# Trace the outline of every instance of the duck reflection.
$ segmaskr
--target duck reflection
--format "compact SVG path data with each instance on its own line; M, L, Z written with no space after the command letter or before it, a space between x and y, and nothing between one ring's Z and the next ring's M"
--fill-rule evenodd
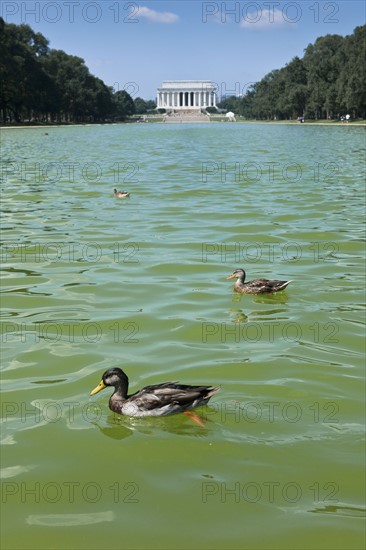
M166 432L177 436L206 437L210 432L214 422L208 418L216 413L216 408L206 407L199 412L191 413L188 415L182 413L170 416L152 418L148 417L141 418L122 416L114 413L107 415L106 424L102 425L96 422L92 422L99 430L104 435L113 439L122 440L135 434L136 433L155 436L160 432Z

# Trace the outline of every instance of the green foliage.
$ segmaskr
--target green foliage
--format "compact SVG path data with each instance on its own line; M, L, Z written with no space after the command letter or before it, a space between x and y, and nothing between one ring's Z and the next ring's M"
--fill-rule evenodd
M134 101L135 110L136 114L142 114L146 113L147 108L146 107L146 101L139 97L137 97Z
M350 113L352 118L366 118L366 89L365 68L366 48L366 25L355 29L352 35L344 37L337 35L327 35L318 39L306 48L303 59L296 57L283 68L269 73L260 81L250 88L243 98L227 98L219 106L239 114L247 118L266 119L295 119L304 114L305 118L324 119L338 118L343 114Z
M90 73L83 59L67 54L61 50L49 49L47 40L42 34L36 33L27 25L8 24L0 17L0 79L2 83L0 90L0 120L7 122L21 122L25 121L40 122L90 122L116 119L123 120L135 111L134 102L126 91L114 93L112 89L106 86L103 81Z
M135 109L135 113L138 114L145 114L149 111L153 111L156 107L156 103L154 101L150 100L146 101L143 99L139 97L137 97L134 101Z
M133 100L126 90L122 90L115 93L114 97L114 101L116 114L118 119L123 120L128 116L135 113L135 105Z
M227 97L219 103L218 102L218 106L220 109L224 109L229 112L239 113L240 108L240 104L241 102L239 97L234 96L231 96Z
M146 103L146 108L147 112L152 111L154 111L156 108L156 102L152 100L147 100Z

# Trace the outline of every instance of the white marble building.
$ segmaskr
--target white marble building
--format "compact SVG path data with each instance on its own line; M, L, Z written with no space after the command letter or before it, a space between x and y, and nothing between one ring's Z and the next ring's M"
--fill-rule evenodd
M213 82L206 80L175 80L173 81L164 81L161 86L157 91L157 108L163 108L169 110L200 110L210 106L216 107L216 87Z

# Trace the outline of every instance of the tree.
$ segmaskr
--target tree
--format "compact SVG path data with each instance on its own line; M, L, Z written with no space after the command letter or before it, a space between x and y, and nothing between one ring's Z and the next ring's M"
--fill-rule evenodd
M308 95L307 110L310 115L316 118L332 118L339 110L339 106L337 102L336 84L339 74L340 67L339 60L341 53L341 49L344 42L344 38L338 35L328 35L317 39L314 45L309 45L306 49L303 61L307 71L307 81Z
M230 111L236 113L238 113L240 108L240 101L241 103L240 97L234 96L228 96L220 102L219 102L217 106L221 109L223 109L229 112Z
M138 114L142 114L146 113L147 109L145 100L139 97L137 97L134 101L135 109L135 113Z
M69 122L100 121L111 119L115 116L122 119L135 111L132 99L127 92L119 93L114 97L112 89L105 85L103 81L90 73L82 58L70 55L61 50L49 49L47 39L40 33L36 33L27 25L6 24L0 17L0 76L2 84L0 91L0 120L21 122L25 120Z
M342 112L351 112L353 117L358 117L366 118L366 95L365 91L366 85L366 69L365 65L366 53L366 26L358 26L352 35L346 37L341 60L340 72L336 87L338 103Z
M49 83L47 77L42 68L40 61L48 52L48 41L39 33L35 34L28 25L21 25L7 24L0 17L0 77L2 84L0 91L0 101L2 120L13 119L19 122L25 114L31 115L32 110L38 111L43 109L44 98L43 90Z
M135 105L133 100L126 90L120 90L115 93L113 97L115 107L115 111L117 119L124 120L130 115L135 114Z
M328 35L318 38L314 44L309 44L302 59L296 57L283 68L269 73L253 86L247 92L240 102L239 114L249 118L268 119L279 118L285 119L296 118L304 114L308 118L333 118L346 111L351 113L353 117L366 117L366 69L364 60L366 55L366 26L360 26L355 29L353 34L346 37L335 35Z
M153 100L147 100L146 103L146 108L147 112L155 110L157 105L156 106L156 102Z

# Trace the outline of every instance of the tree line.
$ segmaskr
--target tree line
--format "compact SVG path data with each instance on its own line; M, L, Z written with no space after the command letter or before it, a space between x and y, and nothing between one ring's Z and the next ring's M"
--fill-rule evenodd
M0 121L21 123L25 121L66 123L85 122L100 122L122 120L135 113L142 113L155 107L154 101L145 102L142 98L133 99L125 90L115 91L101 80L90 73L82 58L67 54L63 50L50 49L48 40L40 33L36 33L27 25L8 24L0 17Z
M8 24L0 16L0 122L55 122L60 123L121 121L134 114L142 114L156 107L155 102L131 97L126 90L115 91L99 78L92 75L82 58L67 54L61 50L50 49L48 40L40 33L36 33L27 25ZM365 79L366 37L366 25L355 28L353 34L348 36L328 35L319 38L307 47L302 58L296 57L283 68L271 71L261 80L250 87L244 97L230 96L217 105L249 119L270 120L292 119L303 116L312 119L332 119L348 113L354 118L366 118L366 84Z
M245 95L241 97L231 96L220 102L218 106L250 119L269 120L292 119L303 116L309 119L334 119L349 113L352 118L366 118L366 25L355 28L353 34L345 37L337 35L328 35L318 38L314 44L309 44L305 50L302 58L296 57L283 68L271 71L261 80L250 87Z

